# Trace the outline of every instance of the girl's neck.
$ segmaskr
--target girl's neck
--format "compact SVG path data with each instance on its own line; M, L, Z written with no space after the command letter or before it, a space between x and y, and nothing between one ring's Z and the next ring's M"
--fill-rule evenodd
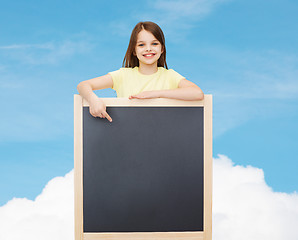
M142 64L140 61L138 71L142 74L146 75L150 75L156 73L158 71L157 62L155 62L155 63L151 65L146 64Z

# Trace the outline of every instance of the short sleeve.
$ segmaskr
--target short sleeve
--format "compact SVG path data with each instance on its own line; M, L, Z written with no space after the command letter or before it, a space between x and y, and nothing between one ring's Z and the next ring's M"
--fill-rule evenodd
M184 79L186 77L184 77L177 72L172 69L169 69L170 76L171 78L174 82L177 87L178 89L178 87L180 80Z
M113 85L112 89L116 91L116 93L118 89L122 82L122 73L121 68L118 70L107 73L111 75L113 81Z

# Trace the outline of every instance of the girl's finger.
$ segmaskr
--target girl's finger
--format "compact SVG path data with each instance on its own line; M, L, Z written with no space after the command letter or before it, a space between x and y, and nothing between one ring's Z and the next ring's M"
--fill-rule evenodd
M104 112L105 117L111 122L112 122L112 119L107 112Z

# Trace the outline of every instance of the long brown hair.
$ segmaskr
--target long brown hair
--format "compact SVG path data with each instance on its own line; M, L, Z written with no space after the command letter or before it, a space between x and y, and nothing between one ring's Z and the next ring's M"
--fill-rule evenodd
M158 60L157 65L159 67L164 67L168 69L166 61L166 53L165 40L164 35L160 27L156 24L152 22L148 21L144 22L139 22L134 28L131 34L129 45L126 52L123 62L122 67L131 68L138 66L139 66L139 61L137 57L134 53L135 53L135 48L137 40L137 37L140 31L144 29L145 30L151 32L157 40L161 43L163 52Z

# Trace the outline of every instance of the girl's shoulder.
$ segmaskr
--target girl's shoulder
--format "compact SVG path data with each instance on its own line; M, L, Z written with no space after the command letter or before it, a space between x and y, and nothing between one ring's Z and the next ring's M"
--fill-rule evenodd
M175 70L171 68L172 69L167 69L168 72L177 72Z
M129 67L121 67L120 70L125 71L132 71L138 68L139 67L133 67L135 68Z
M168 74L173 74L178 73L173 69L167 69L163 67L158 67L161 72Z
M124 74L128 74L132 72L133 72L133 68L122 67L117 70L115 70L108 73L111 74L119 74L117 75L121 74L119 75Z
M168 69L164 70L166 71L166 76L172 79L180 80L184 78L184 76L183 76L179 73L173 69Z

